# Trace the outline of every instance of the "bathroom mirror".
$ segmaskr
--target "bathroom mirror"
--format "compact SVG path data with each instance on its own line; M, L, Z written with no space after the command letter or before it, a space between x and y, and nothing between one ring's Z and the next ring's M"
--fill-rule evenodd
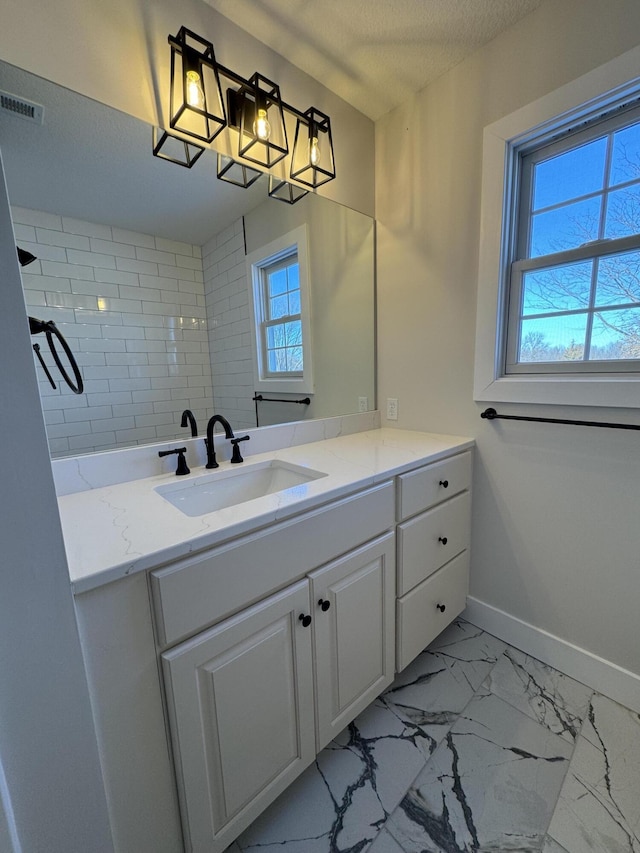
M84 378L84 394L74 396L52 369L57 388L52 388L42 368L36 363L52 457L72 455L190 436L180 425L182 410L193 411L201 435L213 411L224 413L236 430L286 421L341 415L374 408L374 221L369 217L311 193L293 206L268 197L267 175L246 190L217 179L215 152L206 151L191 170L152 156L152 128L134 118L9 65L0 62L0 90L15 97L14 108L31 114L30 104L44 107L43 121L6 109L0 110L0 144L18 244L38 259L22 269L28 315L56 322L76 356ZM252 295L245 255L304 225L308 239L311 333L314 383L311 395L258 392L277 401L255 401Z

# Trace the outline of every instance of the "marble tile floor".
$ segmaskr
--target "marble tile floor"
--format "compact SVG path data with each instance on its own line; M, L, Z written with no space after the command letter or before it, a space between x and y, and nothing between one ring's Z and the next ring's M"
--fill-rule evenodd
M640 853L640 716L515 649L465 621L457 620L424 651L365 712L337 737L289 789L226 851L233 853L515 853Z

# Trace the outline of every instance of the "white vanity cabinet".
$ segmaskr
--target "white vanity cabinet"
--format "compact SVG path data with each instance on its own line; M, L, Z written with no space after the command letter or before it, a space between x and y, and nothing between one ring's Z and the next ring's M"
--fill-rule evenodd
M202 601L209 579L226 573L227 566L240 573L243 566L281 579L282 568L299 576L301 566L321 564L290 585L168 649L161 656L186 849L198 853L219 853L273 801L314 758L316 754L390 684L394 676L395 588L394 491L392 481L310 514L272 528L199 558L152 573L152 586L163 639L183 632L194 612L182 595L174 596L176 571L183 572L182 582ZM225 591L215 594L211 586L210 612L217 614L227 607ZM305 542L305 523L325 532L313 542ZM285 531L293 547L279 551L279 560L271 560ZM342 529L352 544L368 540L343 554ZM261 565L245 563L249 556L263 555ZM372 530L381 535L369 539Z
M426 438L419 465L412 438L409 452L397 463L395 431L373 439L372 455L390 460L376 469L376 483L280 520L249 524L241 534L218 539L216 543L174 560L165 549L163 562L147 557L146 568L76 594L75 600L116 853L221 853L314 759L316 755L393 681L394 672L402 669L464 609L468 587L471 456L469 440L455 441L445 456L441 437ZM346 457L327 441L326 471ZM429 454L438 453L438 461L428 463ZM122 502L108 496L116 508Z
M468 589L470 521L470 492L472 463L471 450L401 475L398 479L397 576L398 594L396 664L399 672L403 669L465 608Z

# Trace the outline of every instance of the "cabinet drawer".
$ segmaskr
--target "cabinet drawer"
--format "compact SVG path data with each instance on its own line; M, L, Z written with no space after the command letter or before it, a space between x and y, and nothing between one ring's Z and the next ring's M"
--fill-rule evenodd
M468 589L469 563L469 552L465 551L397 601L397 670L401 671L465 608Z
M470 488L471 480L472 461L471 450L402 475L398 478L399 484L399 495L398 506L399 520L403 520L443 501L462 491Z
M151 573L150 579L159 643L165 647L245 607L390 528L394 519L394 484L389 482L234 541L198 556L179 561Z
M468 492L464 493L398 526L398 596L403 595L419 583L424 580L462 551L469 546L470 512L470 496Z

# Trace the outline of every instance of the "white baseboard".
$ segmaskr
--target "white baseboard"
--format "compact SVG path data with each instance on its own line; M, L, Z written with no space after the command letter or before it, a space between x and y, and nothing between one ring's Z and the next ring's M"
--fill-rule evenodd
M461 614L462 618L513 646L640 714L640 676L575 645L521 620L478 599L469 596L465 611Z

